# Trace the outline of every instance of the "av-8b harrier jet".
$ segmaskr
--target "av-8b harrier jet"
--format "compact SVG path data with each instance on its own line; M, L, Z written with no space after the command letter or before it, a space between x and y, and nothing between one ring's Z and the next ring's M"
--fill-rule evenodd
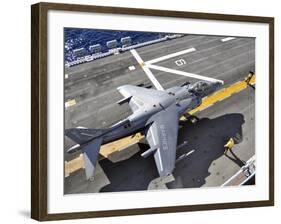
M83 151L86 175L87 179L92 179L101 144L108 143L143 130L150 147L151 148L140 155L146 158L153 154L160 177L171 174L175 166L179 120L180 116L189 111L199 106L202 102L202 98L216 91L222 84L222 82L199 81L193 84L186 83L181 86L174 87L164 90L160 90L150 89L143 87L128 85L118 87L118 91L125 97L117 103L121 104L128 103L133 113L130 116L106 129L97 129L75 128L67 129L65 132L66 135L78 144L72 147L67 151L70 153L79 150Z

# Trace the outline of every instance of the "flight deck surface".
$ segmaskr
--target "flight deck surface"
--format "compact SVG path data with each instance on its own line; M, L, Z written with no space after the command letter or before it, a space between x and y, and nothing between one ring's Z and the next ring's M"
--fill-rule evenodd
M93 182L86 180L84 170L80 169L65 177L65 194L74 193L108 192L156 189L166 189L220 186L238 171L246 161L253 157L255 153L255 91L251 86L195 114L200 120L194 124L188 121L180 123L178 145L185 144L177 150L178 161L172 176L164 178L159 177L153 157L143 158L139 155L148 148L146 142L143 138L138 144L134 144L119 152L114 152L107 158L101 158L97 165ZM225 41L226 37L212 36L184 35L183 37L135 49L144 62L159 58L162 60L154 60L150 69L164 89L181 84L187 81L194 83L197 79L187 77L169 72L175 70L188 73L193 73L212 78L224 80L224 88L244 79L250 71L255 71L255 38L233 38ZM65 129L80 126L91 128L100 128L107 127L132 113L126 104L121 106L116 103L122 98L116 87L127 84L148 86L152 84L130 51L107 57L65 69L65 102L69 102L65 109ZM230 137L235 137L237 141L233 149L233 153L224 154L224 145ZM71 140L65 137L65 161L70 161L77 157L79 153L70 155L66 153L67 149L74 144ZM192 47L196 50L189 51Z

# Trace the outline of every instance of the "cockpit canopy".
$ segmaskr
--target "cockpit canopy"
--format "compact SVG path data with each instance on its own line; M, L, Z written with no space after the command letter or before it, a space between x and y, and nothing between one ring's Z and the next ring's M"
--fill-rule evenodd
M197 93L201 93L205 91L209 88L210 85L211 84L203 81L200 81L195 83L191 86L190 90L191 90Z
M199 81L193 84L189 87L189 92L198 96L200 96L202 97L210 94L218 89L221 84L222 83L217 82Z

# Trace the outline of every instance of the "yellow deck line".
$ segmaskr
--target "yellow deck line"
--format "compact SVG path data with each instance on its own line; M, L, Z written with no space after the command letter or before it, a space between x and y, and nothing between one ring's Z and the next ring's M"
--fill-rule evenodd
M106 158L108 158L112 153L121 151L127 148L132 145L137 144L144 136L139 133L137 133L137 134L129 136L113 142L106 144L102 145L100 151L100 155L102 155L101 159ZM69 176L72 172L76 171L82 168L84 168L84 162L82 154L79 155L79 156L69 161L65 161L65 177Z
M122 150L127 148L131 145L138 143L143 137L144 136L139 133L137 133L137 134L129 136L113 142L103 145L101 147L100 153L103 157L108 158L109 155L115 152L122 151Z
M232 95L241 91L247 88L249 86L245 80L241 80L225 88L220 90L209 96L204 98L201 105L186 114L179 119L182 120L186 120L188 116L192 115L209 107L218 102L228 98ZM100 154L105 158L108 158L111 154L125 149L134 144L138 143L138 142L145 137L139 133L123 138L119 140L106 144L101 146ZM69 161L65 161L65 177L69 176L71 173L76 171L84 167L84 163L83 158L80 153L80 156L74 159ZM255 82L255 75L252 75L249 84L254 86Z
M239 81L233 84L228 87L222 89L209 96L204 98L201 105L193 110L188 112L191 115L195 113L203 110L210 106L211 106L216 103L229 97L234 94L239 92L247 88L248 86L248 84L244 81L246 80L241 80L243 81ZM250 84L252 85L255 84L255 75L253 75L249 83Z
M70 161L65 161L65 177L67 177L72 173L82 168L84 168L84 165L83 156L81 153L79 156Z
M65 108L66 108L76 105L76 100L74 99L70 100L69 99L66 103L65 101Z

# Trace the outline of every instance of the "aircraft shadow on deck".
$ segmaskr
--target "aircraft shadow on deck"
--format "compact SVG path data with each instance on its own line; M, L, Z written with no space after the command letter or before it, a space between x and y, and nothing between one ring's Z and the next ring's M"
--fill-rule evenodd
M193 150L195 151L187 157L177 162L176 167L173 173L175 180L165 185L170 189L177 188L194 188L199 187L205 184L205 178L209 176L210 174L208 170L214 160L222 156L224 152L224 145L230 137L235 137L235 143L238 144L243 141L242 126L245 123L243 114L233 113L231 114L227 114L213 119L205 118L201 118L195 125L188 122L181 123L182 128L179 131L178 142L179 144L184 141L188 141L186 145L177 150L177 157L178 157ZM158 173L156 167L153 156L151 156L145 159L140 156L142 152L148 149L148 145L144 144L139 144L141 151L126 160L114 163L109 160L105 159L99 162L100 165L110 182L111 183L101 188L99 192L133 191L140 190L146 190L151 181L158 177ZM231 156L239 162L240 158Z
M230 137L234 137L235 144L238 144L243 141L242 126L245 122L243 114L234 113L232 114L227 114L213 119L203 118L195 125L185 125L179 133L179 139L183 139L188 142L185 148L179 149L177 152L177 156L183 155L194 149L194 152L184 159L176 164L173 174L175 181L168 183L167 187L172 189L175 188L195 188L200 187L206 183L205 179L211 174L208 171L211 164L216 165L212 162L223 155L225 150L224 146ZM240 166L242 166L242 161L235 154L227 153L227 157Z

